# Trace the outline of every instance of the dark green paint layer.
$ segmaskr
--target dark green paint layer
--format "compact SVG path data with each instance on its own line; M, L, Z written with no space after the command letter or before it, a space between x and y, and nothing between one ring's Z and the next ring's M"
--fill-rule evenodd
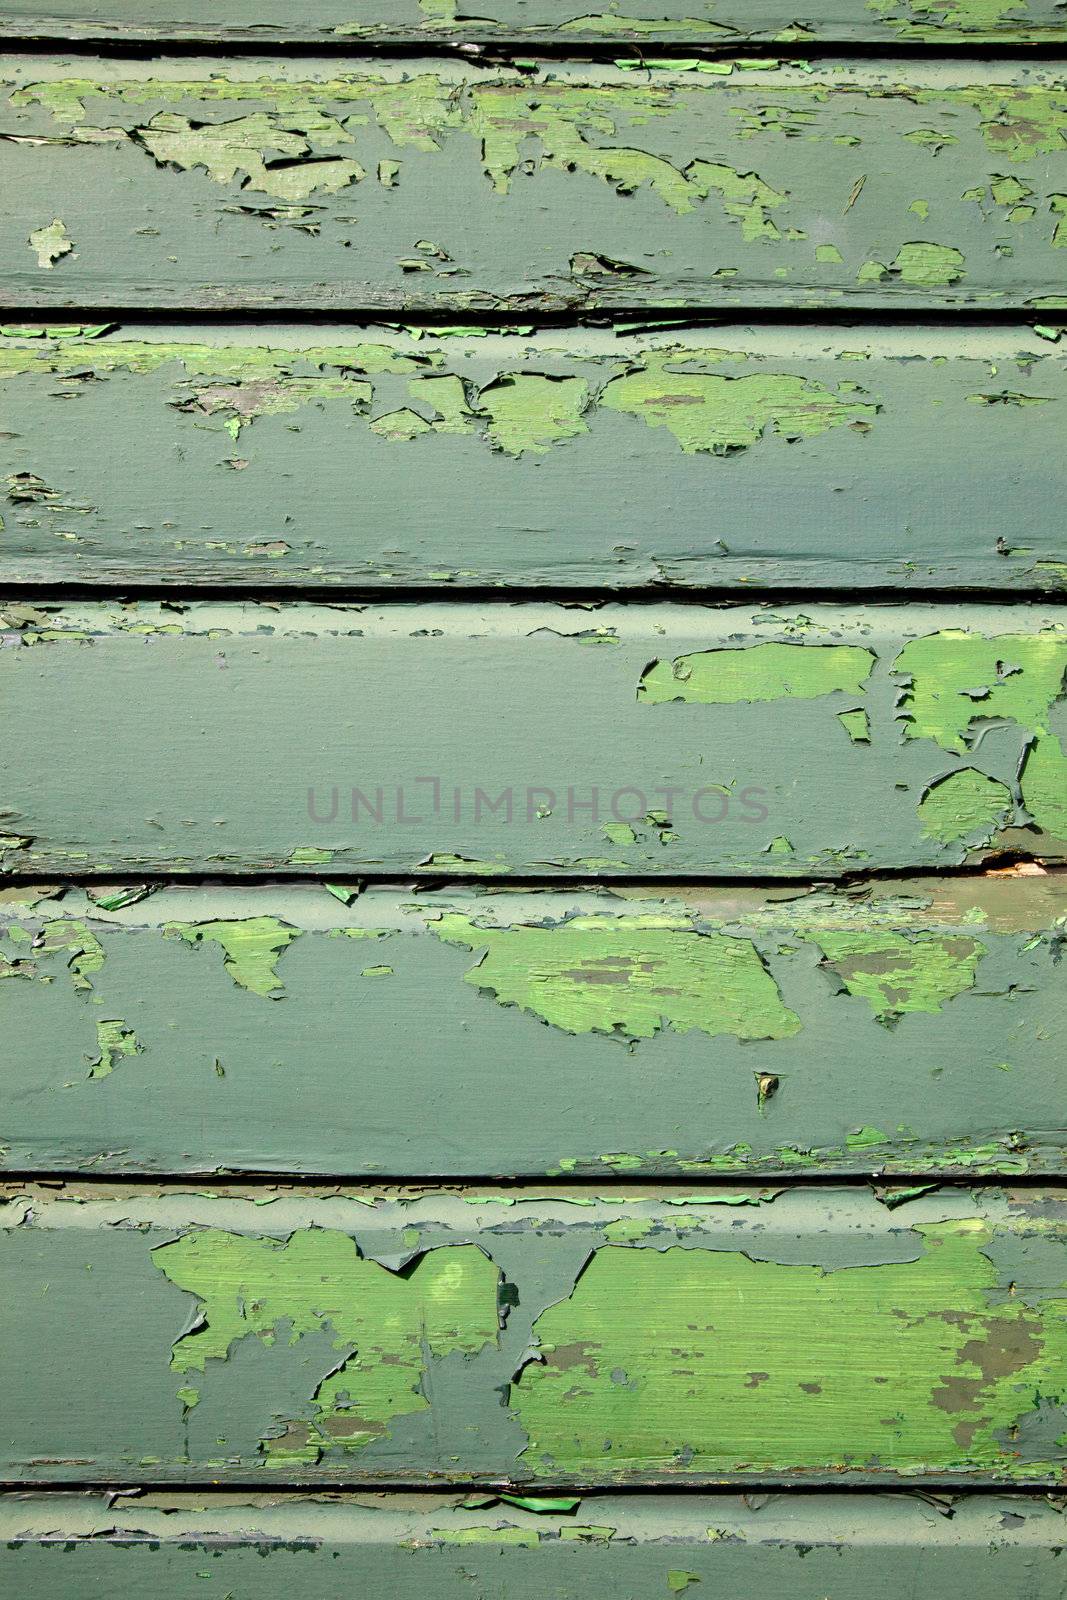
M0 270L7 305L48 310L86 306L284 310L560 311L602 308L873 307L1064 309L1062 246L1067 238L1067 96L1056 73L1023 64L832 62L816 67L715 62L716 72L547 63L531 72L418 59L390 65L241 58L145 62L23 58L7 75L2 98Z
M110 43L143 40L279 43L357 42L435 46L460 42L619 46L662 44L702 47L771 42L801 48L807 43L872 42L910 44L1003 43L1011 46L1067 40L1061 8L1047 0L822 0L799 21L788 0L661 0L656 3L615 5L596 0L480 0L473 15L457 0L321 0L297 9L281 0L231 0L223 14L201 0L72 0L5 0L0 17L0 35L58 41L86 39Z
M7 696L4 859L8 870L37 873L286 870L334 882L346 872L592 878L699 873L831 878L878 868L944 868L1007 850L1064 859L1067 631L1057 612L1030 605L734 607L633 604L591 608L529 602L520 605L452 603L373 606L248 603L24 604L7 607L0 675ZM865 710L868 738L840 718Z
M910 1590L948 1600L1061 1599L1063 1512L1041 1497L979 1495L934 1501L904 1494L759 1496L584 1496L566 1513L534 1512L482 1495L334 1495L329 1502L298 1497L216 1495L30 1495L20 1491L0 1501L0 1575L23 1600L115 1600L116 1595L150 1593L162 1600L258 1596L258 1600L350 1600L355 1592L388 1595L404 1600L469 1600L472 1595L530 1600L602 1600L606 1592L663 1600L701 1584L692 1594L726 1593L734 1600L826 1600L893 1600Z
M412 1484L454 1481L532 1485L909 1482L1054 1485L1067 1467L1067 1337L1062 1192L941 1191L878 1196L868 1188L646 1192L601 1199L592 1191L491 1193L230 1191L202 1195L95 1183L56 1190L11 1189L4 1210L1 1376L8 1414L0 1473L41 1483L236 1482Z
M0 900L0 1028L7 1043L7 1105L0 1122L3 1164L17 1172L261 1172L468 1178L557 1174L1058 1173L1064 1156L1062 1039L1067 1028L1060 948L1066 903L1062 875L881 882L828 889L529 892L370 889L345 904L324 885L93 891L6 890Z
M590 330L419 337L382 328L162 328L133 323L108 331L0 335L0 393L16 424L0 443L3 507L0 577L17 583L302 585L351 583L384 590L423 585L626 589L635 585L748 587L987 588L1059 592L1067 581L1067 546L1047 509L1067 496L1062 440L1067 409L1067 349L1025 328L737 329L628 336Z

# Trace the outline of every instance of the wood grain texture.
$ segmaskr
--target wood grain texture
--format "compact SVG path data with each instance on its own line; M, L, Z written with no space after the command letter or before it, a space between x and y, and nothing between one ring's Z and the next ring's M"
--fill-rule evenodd
M3 793L5 863L18 873L287 870L329 880L344 872L609 877L690 873L829 878L874 868L943 868L1008 850L1064 859L1067 634L1058 613L1034 606L722 607L670 605L446 604L349 605L88 603L7 606L0 672L8 702Z
M456 0L319 0L296 8L282 0L231 0L223 12L201 0L51 0L5 0L0 15L0 36L62 41L84 39L113 43L142 40L274 43L329 43L346 40L430 47L462 42L616 46L687 45L697 48L758 42L799 45L849 42L927 45L995 43L1008 46L1037 45L1067 40L1063 10L1049 0L820 0L800 21L788 0L667 0L623 9L601 0L482 0L473 16Z
M433 1194L163 1193L96 1185L13 1193L5 1209L2 1375L8 1416L0 1468L11 1479L128 1484L132 1476L163 1482L421 1483L450 1480L555 1485L782 1482L891 1483L923 1476L944 1483L1051 1485L1063 1479L1067 1324L1063 1311L1063 1193L943 1190L878 1199L868 1188L669 1192L600 1199L593 1194Z
M0 921L0 1024L8 1057L6 1107L0 1125L3 1164L17 1172L388 1174L406 1179L613 1173L656 1175L1061 1172L1064 1157L1062 1040L1067 1029L1067 995L1057 958L1067 901L1062 875L880 882L830 889L493 893L283 886L3 892Z
M0 476L7 486L0 577L18 583L304 585L356 584L385 591L420 585L627 589L652 583L717 587L992 588L1061 591L1067 579L1067 543L1049 507L1066 499L1067 349L1023 327L693 329L625 337L587 329L420 337L379 327L126 326L57 336L42 325L0 337L0 389L13 426L0 442Z
M334 1496L329 1503L293 1495L32 1495L22 1492L0 1502L0 1574L24 1600L115 1600L115 1596L149 1592L161 1600L256 1595L262 1600L350 1600L353 1594L375 1593L407 1600L468 1600L471 1595L528 1600L601 1600L605 1592L668 1598L697 1583L740 1600L825 1600L893 1600L902 1592L932 1592L941 1600L1001 1600L1006 1593L1032 1600L1061 1600L1063 1513L1042 1497L971 1495L952 1504L899 1494L729 1496L725 1495L575 1496L566 1512L534 1511L483 1495Z
M1020 64L826 62L813 70L739 63L715 73L551 64L530 72L428 60L389 65L244 58L156 61L23 58L8 72L2 96L0 278L8 306L373 309L447 312L638 307L931 307L1062 309L1067 305L1060 248L1067 239L1067 96L1056 73Z

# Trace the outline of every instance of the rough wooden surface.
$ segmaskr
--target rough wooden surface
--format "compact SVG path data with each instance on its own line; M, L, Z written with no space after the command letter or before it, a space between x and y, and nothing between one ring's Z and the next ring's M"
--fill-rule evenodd
M1062 589L1067 581L1067 541L1048 507L1066 500L1067 347L1022 327L692 329L633 336L589 329L415 336L379 327L133 325L113 329L27 330L0 338L0 383L13 426L0 443L0 477L7 481L0 577L10 582L96 584L355 584L395 591L409 584L625 589L639 584L820 587Z
M1067 240L1067 95L1057 72L1015 63L842 61L779 67L741 62L716 73L555 63L530 71L427 60L388 64L253 58L155 61L38 58L14 63L0 98L0 280L7 305L40 308L99 306L462 310L615 307L937 307L1064 309L1063 243Z
M1067 41L1067 23L1054 0L821 0L798 21L797 8L786 0L662 0L655 4L619 6L595 0L480 0L474 16L455 0L318 0L295 8L289 0L231 0L224 10L197 0L6 0L0 11L0 36L56 40L91 39L107 43L143 40L187 40L224 43L335 43L339 41L435 46L467 42L618 46L623 54L646 45L731 46L749 41L799 45L848 42L932 45L995 43L1010 47Z
M5 1110L0 1125L4 1164L18 1172L271 1172L463 1177L621 1172L625 1174L1059 1172L1064 1164L1062 1041L1067 1029L1067 994L1057 960L1067 898L1062 876L887 881L848 889L480 893L476 890L356 890L333 885L195 888L5 891L0 917L0 1019L7 1059Z
M514 1600L602 1600L605 1593L669 1599L694 1585L741 1600L826 1600L897 1600L900 1594L932 1593L940 1600L1060 1600L1064 1513L1042 1497L977 1495L955 1500L889 1495L653 1496L598 1495L551 1500L540 1512L486 1495L336 1495L327 1503L302 1497L215 1495L18 1495L0 1504L0 1573L22 1600L105 1600L148 1592L162 1600L258 1596L262 1600L348 1600L368 1592L407 1600L455 1600L504 1595Z
M0 674L8 701L3 802L5 864L16 872L276 870L334 879L345 871L598 876L705 874L824 877L877 868L945 867L1007 850L1062 860L1067 831L1064 681L1067 635L1056 611L1032 606L783 607L439 603L370 607L264 603L9 605Z
M1067 1465L1062 1193L945 1190L878 1197L868 1188L669 1192L601 1199L592 1194L312 1195L266 1190L207 1195L115 1189L14 1192L5 1208L2 1380L8 1414L0 1472L13 1479L76 1482L280 1482L621 1484L823 1482L1058 1483Z

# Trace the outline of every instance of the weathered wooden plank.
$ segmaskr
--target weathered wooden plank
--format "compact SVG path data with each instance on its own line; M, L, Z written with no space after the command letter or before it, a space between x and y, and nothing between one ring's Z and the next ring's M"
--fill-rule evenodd
M371 328L164 328L150 324L45 337L0 336L0 380L13 427L0 444L7 497L0 578L21 583L356 584L384 589L423 584L628 588L635 585L942 587L1062 588L1067 578L1067 545L1049 507L1066 500L1067 349L1024 328L693 329L625 337L587 329L439 337Z
M347 605L91 603L9 607L0 666L8 698L3 803L6 866L19 872L292 870L323 879L348 871L599 875L707 873L831 878L858 869L943 867L1006 849L1064 859L1067 630L1057 613L1030 605L750 608L669 605L445 604Z
M381 44L526 43L618 45L681 44L698 48L746 43L862 43L1036 45L1067 40L1063 11L1050 0L866 0L822 0L799 21L789 0L667 0L624 11L601 0L481 0L473 16L455 0L323 0L296 8L282 0L230 0L223 13L197 0L49 0L5 0L0 13L0 35L24 39L91 40L109 43L142 40L322 44L345 40Z
M868 1188L667 1192L599 1200L594 1194L314 1195L265 1190L207 1195L96 1185L14 1193L5 1208L2 1374L8 1420L0 1469L13 1480L129 1483L131 1474L161 1482L376 1482L597 1483L900 1482L1055 1484L1067 1465L1063 1192L942 1191L877 1198Z
M0 910L0 977L0 1020L7 1060L2 1164L24 1172L269 1172L475 1178L623 1171L629 1174L1060 1172L1065 1152L1062 1040L1067 1030L1067 993L1057 961L1067 896L1064 878L993 876L855 884L848 889L482 893L298 886L40 891L6 890Z
M115 1600L116 1596L149 1593L163 1600L255 1594L262 1600L348 1600L353 1594L376 1593L408 1600L467 1600L471 1594L525 1600L599 1600L607 1593L669 1597L699 1583L739 1600L824 1600L894 1600L902 1593L930 1593L942 1600L1062 1600L1063 1512L1043 1497L974 1494L935 1504L916 1495L595 1495L561 1500L538 1512L484 1495L355 1495L335 1492L329 1503L295 1496L15 1494L0 1501L0 1572L22 1600Z
M389 65L240 58L159 62L23 59L8 72L2 99L0 277L7 304L29 307L112 306L467 310L666 306L1066 307L1060 246L1067 240L1067 94L1057 73L1024 65L935 62L770 67L738 61L720 75L551 63L533 72L428 60Z

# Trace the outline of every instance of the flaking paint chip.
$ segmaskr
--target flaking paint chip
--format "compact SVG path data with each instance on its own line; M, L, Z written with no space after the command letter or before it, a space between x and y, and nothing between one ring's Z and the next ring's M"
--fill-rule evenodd
M58 260L74 251L74 245L68 234L64 223L59 219L54 219L51 223L30 233L28 239L28 245L36 252L38 267L51 270Z

